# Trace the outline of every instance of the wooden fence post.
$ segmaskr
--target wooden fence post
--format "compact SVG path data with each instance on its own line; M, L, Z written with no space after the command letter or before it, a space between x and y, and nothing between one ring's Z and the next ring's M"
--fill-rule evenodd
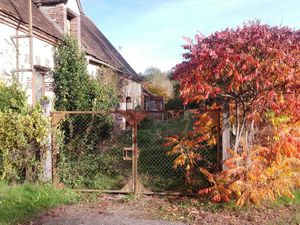
M51 144L52 140L51 129L47 132L49 132L45 141L46 141L46 147L44 159L43 164L43 174L42 181L44 182L48 182L52 180L52 148ZM49 118L50 116L50 114L51 106L49 102L42 102L42 107L45 117Z
M59 123L67 114L67 112L52 112L51 115L51 120L52 138L51 137L52 143L51 147L52 151L52 181L54 184L58 184L59 182L59 178L57 165L58 149L56 135L56 130Z
M224 166L224 162L229 156L229 154L227 150L230 149L230 112L229 101L224 101L223 106L223 112L222 131L222 166L223 170L227 168Z

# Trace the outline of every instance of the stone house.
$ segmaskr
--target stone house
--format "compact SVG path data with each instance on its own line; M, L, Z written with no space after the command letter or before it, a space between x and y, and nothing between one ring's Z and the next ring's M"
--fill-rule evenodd
M116 49L89 18L84 14L80 0L32 0L32 35L30 35L30 20L29 13L30 9L28 0L0 0L0 78L6 82L11 82L13 78L18 80L25 90L28 97L28 103L32 105L39 101L43 96L47 96L50 100L54 98L52 70L54 65L54 48L63 35L70 34L76 38L82 48L86 53L86 58L88 65L88 70L91 75L95 75L99 67L104 66L110 68L116 72L121 79L126 80L124 87L119 91L120 105L121 110L132 109L142 105L143 99L141 81L136 73Z

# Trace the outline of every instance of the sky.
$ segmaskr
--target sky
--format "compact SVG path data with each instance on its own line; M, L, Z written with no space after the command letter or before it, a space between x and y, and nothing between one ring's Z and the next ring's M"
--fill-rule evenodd
M206 36L217 31L223 30L227 28L235 28L242 25L249 20L259 20L263 23L279 26L288 26L296 29L300 29L300 0L81 0L85 14L91 18L102 32L120 52L137 73L142 72L147 68L152 66L157 67L163 71L169 70L182 61L182 55L184 51L181 46L185 44L183 37L189 37L193 38L199 32Z

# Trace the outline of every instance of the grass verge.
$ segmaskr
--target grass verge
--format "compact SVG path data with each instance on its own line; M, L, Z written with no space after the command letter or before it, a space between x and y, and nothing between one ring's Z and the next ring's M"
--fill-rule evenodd
M3 181L0 185L0 225L7 225L16 224L27 220L35 216L42 211L59 205L76 203L80 200L80 196L72 190L66 189L58 189L54 187L50 184L26 184L15 186L7 186Z

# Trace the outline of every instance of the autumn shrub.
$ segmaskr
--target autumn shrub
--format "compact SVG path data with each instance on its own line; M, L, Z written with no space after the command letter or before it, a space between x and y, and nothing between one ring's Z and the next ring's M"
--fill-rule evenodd
M216 174L212 174L203 168L199 169L207 176L207 178L214 186L199 190L199 194L210 194L213 202L227 202L231 199L237 199L237 205L243 205L246 203L251 203L258 204L265 200L275 201L279 197L285 196L294 199L293 192L300 187L300 150L299 146L300 142L300 126L299 122L291 127L285 126L280 126L281 130L273 144L268 147L254 146L250 149L245 149L240 154L230 150L231 156L225 162L226 169L220 173Z
M286 27L273 27L254 21L236 29L228 29L218 32L206 37L200 34L196 36L195 40L188 39L188 44L183 47L188 51L184 56L184 61L176 66L174 76L180 83L180 91L184 104L197 103L209 108L216 107L223 109L224 126L229 126L230 132L227 136L229 144L228 149L223 149L223 157L228 150L228 159L224 158L225 162L222 173L211 173L205 168L200 168L201 172L206 175L212 186L199 191L200 194L211 194L214 202L228 201L234 198L239 206L249 202L257 204L264 200L273 200L277 197L284 195L292 197L292 190L299 186L299 122L300 101L299 97L300 77L300 40L298 32ZM197 137L193 136L188 137L195 141ZM191 145L197 147L197 141Z

